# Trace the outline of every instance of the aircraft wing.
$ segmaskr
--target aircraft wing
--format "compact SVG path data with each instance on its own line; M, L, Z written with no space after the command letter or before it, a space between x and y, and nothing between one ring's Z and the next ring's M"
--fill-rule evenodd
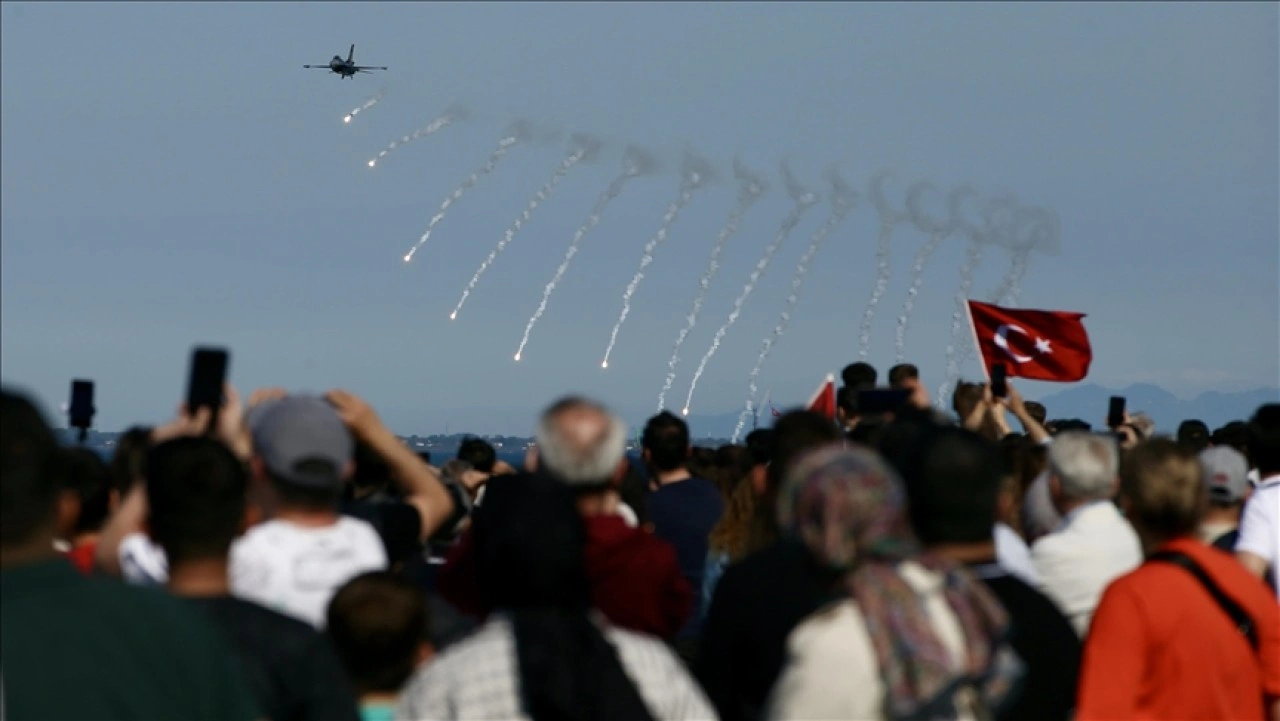
M330 65L312 65L308 64L303 66L304 68L309 69L330 69Z
M360 71L381 70L385 70L389 69L385 66L355 66L354 70Z

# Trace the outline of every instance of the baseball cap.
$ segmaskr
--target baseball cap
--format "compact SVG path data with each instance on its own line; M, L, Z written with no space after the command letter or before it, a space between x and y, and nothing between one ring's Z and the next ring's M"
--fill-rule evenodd
M355 441L334 408L324 399L312 396L298 395L283 398L253 409L248 418L255 453L272 474L283 480L307 487L332 487L343 483L342 471L354 455ZM299 468L304 461L321 461L331 465L329 469Z
M1248 465L1244 457L1235 449L1225 446L1215 446L1204 450L1198 455L1203 468L1205 481L1208 487L1211 500L1221 503L1236 503L1243 499L1249 487L1247 479Z

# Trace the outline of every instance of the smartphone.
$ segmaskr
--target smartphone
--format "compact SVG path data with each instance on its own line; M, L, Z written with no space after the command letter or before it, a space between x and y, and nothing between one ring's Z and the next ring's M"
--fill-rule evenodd
M1109 428L1114 429L1123 424L1126 410L1126 398L1118 396L1112 396L1110 399L1107 420L1107 424Z
M186 403L188 412L193 414L201 407L209 407L215 416L223 401L223 391L229 359L228 351L220 348L198 347L193 350L190 371Z
M89 380L78 380L71 381L71 394L68 409L69 423L70 427L80 429L87 429L91 427L93 417L95 413L94 402L94 382Z
M1007 376L1007 368L1005 364L1001 363L997 363L992 366L990 379L992 396L995 398L1004 398L1008 395Z
M908 402L911 394L910 389L865 389L857 392L856 401L858 415L873 415L900 411Z

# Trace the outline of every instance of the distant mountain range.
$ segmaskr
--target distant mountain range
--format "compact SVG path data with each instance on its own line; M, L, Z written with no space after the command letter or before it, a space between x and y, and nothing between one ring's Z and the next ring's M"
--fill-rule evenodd
M1079 418L1099 428L1103 425L1111 395L1126 397L1126 407L1131 413L1146 412L1155 422L1160 433L1173 433L1184 419L1200 419L1213 429L1233 420L1246 420L1261 404L1280 402L1280 388L1260 388L1247 391L1227 393L1212 391L1203 393L1190 400L1180 399L1161 387L1149 384L1136 384L1120 389L1110 389L1094 384L1082 384L1037 400L1045 405L1050 419ZM727 438L731 436L738 419L738 412L720 414L692 415L687 418L692 435L702 438ZM772 425L772 419L767 408L762 410L758 422L763 428Z

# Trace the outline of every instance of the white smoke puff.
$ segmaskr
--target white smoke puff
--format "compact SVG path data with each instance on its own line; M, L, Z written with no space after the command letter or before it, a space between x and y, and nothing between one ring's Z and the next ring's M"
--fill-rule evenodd
M593 136L582 134L575 134L570 138L572 151L557 167L549 180L541 187L522 212L504 234L502 238L481 264L470 280L450 316L451 321L456 319L459 312L485 272L512 240L530 218L539 205L548 198L571 169L580 163L588 161L598 153L601 147L600 141Z
M717 235L708 260L708 265L699 281L699 288L694 298L690 311L686 316L686 322L676 338L668 364L668 371L658 398L658 412L665 410L665 397L672 387L676 376L676 369L680 359L679 352L698 319L711 283L720 268L720 258L728 240L736 233L746 213L770 189L765 180L745 166L736 155L733 161L733 173L739 184L737 203L723 227Z
M787 162L783 161L781 169L784 185L795 204L792 210L784 219L779 230L756 265L741 293L736 300L728 318L715 334L711 345L702 358L693 376L682 412L687 415L698 383L708 363L718 350L725 335L739 317L744 304L751 294L760 278L781 245L794 230L806 212L820 200L820 196L799 183L792 173Z
M859 353L860 359L865 360L869 353L870 339L876 308L888 285L890 278L890 243L894 226L908 219L907 214L894 209L886 199L883 188L884 181L895 175L891 170L883 169L873 176L870 183L870 197L880 219L880 229L876 252L877 266L877 273L872 292L865 309L860 332Z
M667 237L681 210L691 201L695 191L713 179L714 171L711 164L691 149L687 149L682 162L681 171L681 179L678 197L670 203L657 231L644 247L639 267L624 290L620 314L611 332L609 342L602 361L602 367L607 369L611 354L616 344L619 332L630 312L632 298L644 276L644 269L652 263L656 249Z
M799 300L804 281L812 262L823 242L855 207L858 198L857 193L838 173L833 165L826 170L825 178L832 187L830 199L832 204L832 214L813 235L805 252L795 269L789 293L778 321L771 333L762 342L762 347L748 380L748 395L744 411L740 415L732 437L734 444L745 426L746 420L754 414L754 400L758 392L757 381L762 368L772 349L788 328Z
M425 126L392 142L367 163L368 167L372 168L392 151L409 143L419 138L431 135L453 124L467 120L469 116L469 111L461 105L453 105L441 115Z
M538 306L528 322L522 338L514 357L517 362L521 360L533 329L546 310L550 297L569 268L573 257L577 254L581 241L598 223L607 205L620 194L628 181L634 178L651 173L656 167L656 162L651 154L634 145L628 147L623 156L623 171L611 183L596 201L588 217L575 233L563 259L552 278L544 288L543 294Z
M454 190L442 203L418 241L404 257L404 262L409 263L418 250L427 242L436 227L445 217L449 208L482 178L493 172L499 163L513 145L528 137L529 129L526 123L517 120L499 142L483 166L477 169Z
M916 229L929 236L928 241L915 256L911 272L911 280L898 322L896 340L896 356L898 364L905 361L905 338L919 292L923 284L924 272L928 261L937 250L944 239L955 230L954 217L939 219L930 216L923 206L923 197L926 191L933 190L933 185L927 181L919 181L908 188L907 203L908 216ZM963 191L963 186L952 193Z

